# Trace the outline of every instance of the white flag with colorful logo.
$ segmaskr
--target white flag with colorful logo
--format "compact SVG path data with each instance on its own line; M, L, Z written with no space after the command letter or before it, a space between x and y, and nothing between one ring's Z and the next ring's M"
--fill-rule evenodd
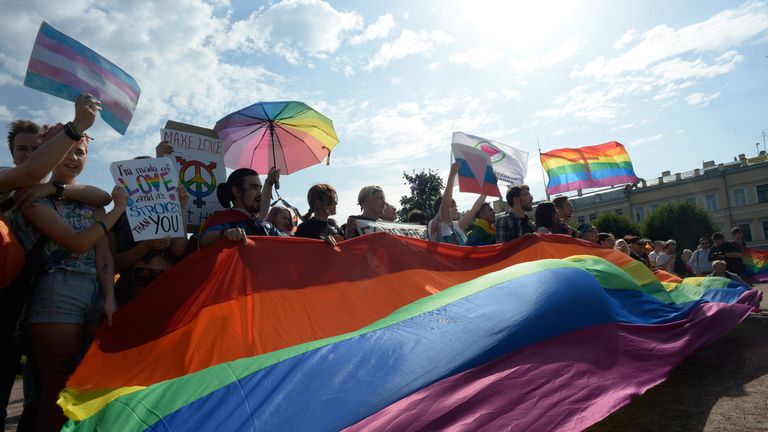
M461 144L470 146L481 150L487 154L490 158L494 173L499 180L506 183L510 186L523 184L527 171L528 153L498 142L460 132L454 132L452 142L455 144Z

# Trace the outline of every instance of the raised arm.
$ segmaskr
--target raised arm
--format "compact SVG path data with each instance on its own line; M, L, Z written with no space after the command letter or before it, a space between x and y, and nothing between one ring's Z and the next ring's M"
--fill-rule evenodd
M7 192L21 187L33 185L42 181L50 172L65 156L75 142L75 140L69 137L63 129L52 139L37 149L23 164L16 167L0 170L0 192ZM89 95L81 95L75 103L75 117L72 122L75 132L82 134L93 125L97 113L101 110L100 102Z
M462 230L465 230L472 222L475 218L475 216L485 202L487 195L481 194L475 202L472 207L459 221L459 225Z
M22 213L38 230L49 238L67 249L80 253L92 248L106 233L100 223L96 223L81 231L76 231L63 219L59 215L54 208L45 205L35 204L22 208ZM115 203L114 208L105 214L100 221L105 225L107 232L114 225L126 208L127 194L123 188L115 186L112 193Z
M452 197L454 182L460 166L459 162L454 162L451 166L448 178L447 179L445 189L442 197L440 209L433 219L434 222L431 225L431 234L434 238L439 232L439 222L451 223L450 210L453 199Z
M264 183L262 191L260 211L258 217L262 220L266 219L272 199L272 194L273 186L279 189L279 182L280 170L272 166L269 171Z

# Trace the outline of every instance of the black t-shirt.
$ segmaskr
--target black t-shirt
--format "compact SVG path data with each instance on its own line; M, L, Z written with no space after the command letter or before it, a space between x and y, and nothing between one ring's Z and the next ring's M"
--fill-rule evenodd
M745 269L744 264L741 257L725 257L725 253L738 252L742 252L741 246L733 242L726 242L721 246L713 245L710 250L709 259L710 261L719 260L724 260L727 266L727 270L738 275L744 273Z
M313 238L322 239L331 235L335 235L339 234L337 230L326 221L321 221L315 218L311 218L311 219L300 224L295 233L295 237Z

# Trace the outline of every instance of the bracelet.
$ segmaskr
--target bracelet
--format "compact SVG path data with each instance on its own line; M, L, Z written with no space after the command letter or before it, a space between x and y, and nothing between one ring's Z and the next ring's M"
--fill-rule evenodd
M59 199L63 198L64 193L65 189L65 184L59 181L55 180L50 183L53 185L55 189L54 198Z
M81 140L84 136L82 133L78 132L74 126L73 122L69 121L71 122L66 123L64 130L65 134L71 139L76 142Z
M99 221L98 223L101 227L106 235L108 235L109 231L107 227L104 223L103 221Z

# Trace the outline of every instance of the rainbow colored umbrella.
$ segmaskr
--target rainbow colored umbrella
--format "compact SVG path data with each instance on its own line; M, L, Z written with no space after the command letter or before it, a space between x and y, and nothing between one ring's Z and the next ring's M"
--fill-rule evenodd
M251 168L262 174L266 174L271 166L280 169L282 174L289 174L315 164L326 158L339 142L331 120L302 102L294 101L281 101L279 102L260 102L227 115L217 122L214 129L225 144L225 165L230 168Z

